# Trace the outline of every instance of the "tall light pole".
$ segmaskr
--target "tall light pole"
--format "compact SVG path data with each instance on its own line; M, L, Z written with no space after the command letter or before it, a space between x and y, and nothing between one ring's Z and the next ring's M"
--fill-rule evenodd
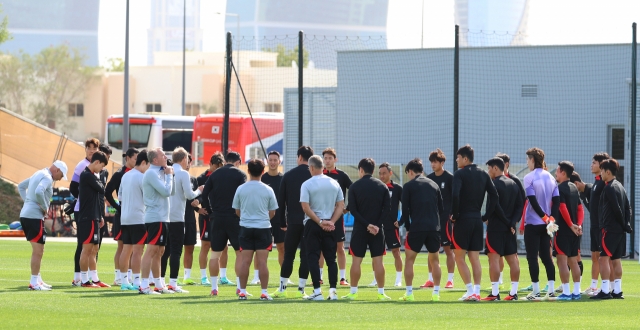
M421 48L425 48L423 47L424 33L424 0L422 0L422 11L421 28Z
M236 17L237 21L237 27L236 38L239 38L240 34L240 16L239 14L231 13L225 13L226 16L229 16ZM240 62L239 51L239 47L240 46L236 47L237 52L236 57L236 64L234 65L238 74L238 78L240 75ZM239 94L240 92L239 81L237 81L236 86L236 113L239 113ZM221 15L222 13L220 12L215 13Z
M186 57L186 4L187 0L183 0L183 49L182 82L182 97L181 110L182 116L186 116L185 101L185 87Z
M123 119L123 134L122 147L123 153L127 151L129 147L129 82L129 0L126 0L126 16L125 49L124 72L124 96ZM123 159L123 164L125 163L125 159Z

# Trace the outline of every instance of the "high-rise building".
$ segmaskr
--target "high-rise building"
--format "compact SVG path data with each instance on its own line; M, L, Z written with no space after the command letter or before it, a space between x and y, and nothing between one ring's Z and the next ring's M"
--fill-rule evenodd
M46 47L66 44L73 48L78 48L87 58L85 65L98 66L98 34L99 0L2 0L3 15L8 17L8 28L13 38L0 46L0 51L5 52L16 53L21 50L29 54L36 54Z
M186 1L186 49L192 51L202 51L203 35L203 31L200 27L200 0L155 0L151 0L151 20L150 27L148 31L148 57L147 61L150 66L154 63L153 53L157 51L182 51L183 43L183 34L184 2Z
M455 23L459 25L461 30L461 35L460 42L461 46L494 46L523 45L527 43L526 38L529 10L529 0L455 0Z

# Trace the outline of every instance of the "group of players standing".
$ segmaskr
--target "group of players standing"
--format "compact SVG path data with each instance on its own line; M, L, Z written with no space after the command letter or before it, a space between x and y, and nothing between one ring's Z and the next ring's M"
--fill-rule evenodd
M474 151L468 144L456 152L458 171L452 174L444 170L445 155L439 148L428 156L433 173L425 176L423 162L416 157L403 168L410 180L403 187L391 180L393 173L388 162L378 166L379 179L373 178L376 165L373 159L363 158L358 165L360 179L353 183L346 173L336 168L337 154L333 148L326 148L320 158L307 146L299 147L297 154L298 166L284 174L278 172L280 154L274 151L268 153L268 173L262 160L248 160L249 179L238 167L241 162L239 153L213 154L209 169L196 179L188 174L192 157L181 147L172 152L172 166L161 149L142 150L130 149L125 154L126 164L108 181L106 168L112 150L95 139L85 141L86 158L76 166L70 188L77 200L74 216L79 230L73 285L92 288L110 287L98 278L97 263L99 247L106 230L103 217L105 200L117 210L112 231L119 245L115 257L115 285L144 294L189 293L179 285L178 276L183 249L184 284L196 284L190 277L197 232L194 212L198 212L202 247L199 258L202 285L211 285L211 296L218 296L218 284L235 284L226 277L227 247L229 242L235 252L236 293L241 300L251 295L246 291L250 264L254 261L255 275L251 284L261 284L261 300L286 297L296 253L300 250L298 297L322 301L323 265L327 265L330 290L328 300L337 300L336 285L351 286L345 299L357 300L362 261L368 249L371 256L379 300L391 299L384 293L385 273L382 258L387 247L394 254L396 275L395 286L401 286L403 266L400 251L400 226L406 228L404 276L407 291L399 300L413 301L413 264L424 246L428 252L429 278L423 287L433 287L432 300L439 301L441 274L438 251L444 248L448 273L446 288L453 288L454 269L456 265L467 290L460 301L498 300L505 258L510 268L511 289L505 300L518 300L519 264L516 239L517 222L522 220L519 231L524 237L532 284L526 300L580 300L581 265L579 250L584 213L583 204L589 208L591 218L592 282L586 293L597 299L622 298L620 258L625 250L625 233L630 231L631 212L625 190L615 178L620 165L605 153L594 154L592 168L597 182L585 186L570 161L559 162L555 179L546 169L543 150L536 148L527 149L527 164L531 172L524 177L524 183L508 171L510 157L501 153L486 162L488 172L474 164ZM66 177L66 164L57 160L50 168L41 170L20 184L20 193L25 201L20 220L33 248L31 290L51 290L50 286L43 282L39 272L45 239L42 219L46 214L53 181ZM277 247L280 270L280 286L271 296L267 291L269 274L266 261L273 244ZM345 230L342 216L348 212L354 216L354 224L349 249L352 259L349 284L346 278ZM489 256L491 295L480 298L481 269L479 255L483 248ZM546 296L540 294L538 257L546 268L548 283ZM562 292L557 298L554 292L555 268L552 255L556 257L562 284ZM304 290L310 274L314 290L309 296ZM168 260L170 268L170 284L164 282ZM597 290L598 272L602 279L602 288ZM485 214L480 213L487 194ZM574 291L569 286L570 274L574 283ZM400 202L403 216L398 220Z

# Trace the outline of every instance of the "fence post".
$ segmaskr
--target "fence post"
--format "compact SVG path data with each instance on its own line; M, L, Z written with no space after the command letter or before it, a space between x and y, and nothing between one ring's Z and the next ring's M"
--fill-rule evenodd
M303 71L304 59L303 42L304 32L301 30L298 35L298 147L303 146Z
M224 115L222 131L222 152L225 157L228 151L229 119L230 97L231 76L232 53L232 36L230 32L227 32L226 55L226 65L225 86L224 109Z
M123 126L123 130L122 151L125 152L128 150L129 146L129 102L129 0L127 0L126 5L126 20L125 43L125 49L124 72L124 85ZM123 165L126 161L125 156L123 158ZM108 136L105 135L105 140L109 141L108 140ZM108 135L108 131L104 133Z
M454 60L454 111L453 118L454 116L453 131L453 153L452 155L454 160L458 149L459 125L459 25L455 25L455 37ZM455 161L452 161L454 173L458 169Z
M636 161L636 133L637 89L636 73L637 53L636 24L635 21L632 25L632 66L631 83L632 87L631 92L631 127L630 160L631 158L630 167L630 187L629 192L630 204L633 216L631 220L631 225L634 230L632 232L630 236L630 254L631 258L635 258L635 219L637 218L635 205L636 175L635 173L636 169L635 165Z

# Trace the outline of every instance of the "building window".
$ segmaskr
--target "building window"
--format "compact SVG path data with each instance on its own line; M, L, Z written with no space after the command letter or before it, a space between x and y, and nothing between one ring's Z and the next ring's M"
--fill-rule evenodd
M266 103L264 104L265 108L265 112L282 112L280 103Z
M200 106L199 104L191 103L186 103L185 106L185 115L188 116L196 116L200 114Z
M147 104L146 105L146 112L162 112L162 109L161 104L153 104L149 103Z
M71 117L83 117L84 113L83 104L69 104L68 107L68 116Z

